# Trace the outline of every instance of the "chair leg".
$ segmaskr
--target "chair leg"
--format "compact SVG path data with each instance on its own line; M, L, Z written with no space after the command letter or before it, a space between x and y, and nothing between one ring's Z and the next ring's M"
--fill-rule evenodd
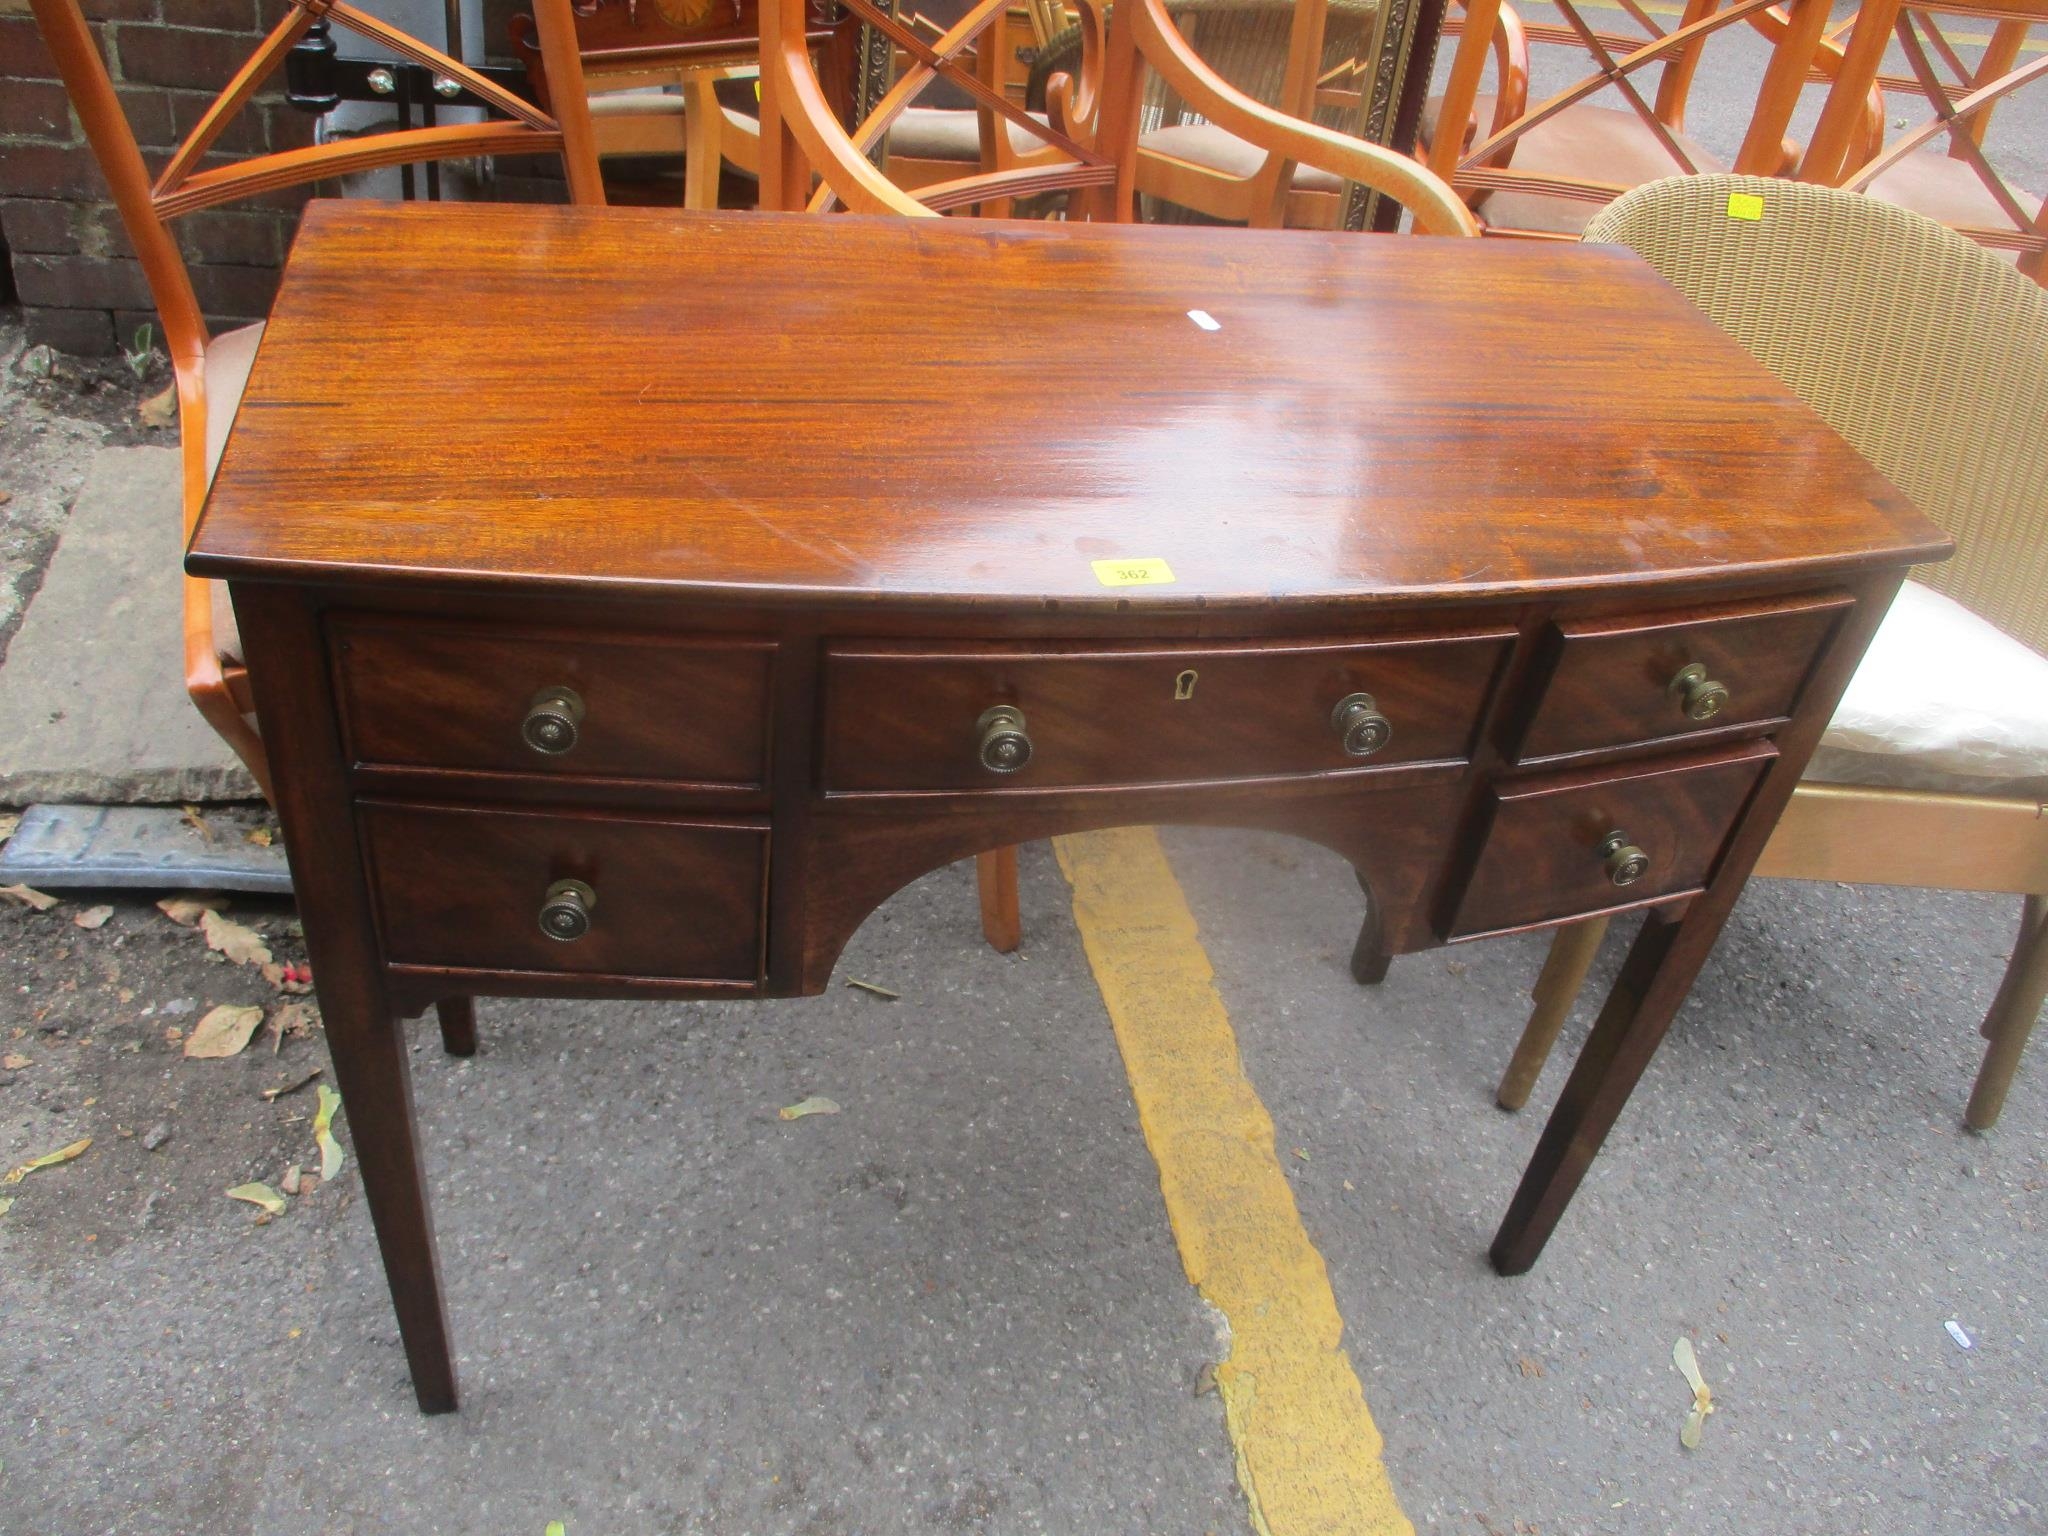
M1016 847L1008 846L981 853L977 858L977 873L983 933L990 946L1000 953L1011 953L1021 945L1021 918Z
M1578 995L1608 927L1609 919L1601 917L1559 928L1532 992L1535 1006L1497 1090L1496 1103L1503 1110L1518 1111L1526 1103Z
M436 1012L446 1053L460 1057L474 1056L477 1048L474 1001L471 997L442 998L436 1005Z
M2048 898L2031 894L2025 899L2018 938L1999 990L1980 1031L1990 1042L1966 1110L1965 1123L1971 1130L1986 1131L1995 1126L2028 1039L2048 993Z

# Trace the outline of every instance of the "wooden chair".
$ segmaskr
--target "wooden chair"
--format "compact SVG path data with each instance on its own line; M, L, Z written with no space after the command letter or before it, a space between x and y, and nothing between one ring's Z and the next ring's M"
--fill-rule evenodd
M1761 876L2009 893L2024 897L2018 942L1982 1029L1990 1044L1964 1119L1979 1131L1994 1124L2048 986L2048 542L2048 296L1991 255L1922 216L1847 191L1753 178L1705 177L1664 181L1632 192L1593 220L1585 238L1630 245L1756 355L1958 541L1957 557L1908 582L1879 632L1755 872ZM1497 1094L1504 1109L1523 1105L1583 979L1605 922L1560 929L1535 990L1537 1005ZM1760 219L1731 218L1731 193L1761 198Z
M1073 196L1069 216L1129 222L1133 219L1145 74L1154 71L1195 111L1275 160L1277 171L1265 220L1275 223L1293 165L1300 164L1382 191L1410 210L1418 233L1475 236L1478 226L1452 190L1412 159L1279 112L1240 93L1205 64L1174 26L1162 0L1121 0L1117 26L1105 33L1092 0L1082 0L1082 17L1092 39L1080 77L1057 77L1049 91L1044 137L1062 153L1038 166L978 172L908 192L896 186L866 156L926 80L963 74L953 55L997 18L1004 0L982 0L935 45L915 44L916 62L851 136L833 119L806 53L793 39L803 0L783 0L763 8L762 206L921 215L1039 192L1066 190ZM993 947L1006 953L1022 942L1014 847L981 854L977 871L984 933ZM1313 80L1324 47L1322 6L1305 2L1294 10L1289 46L1289 81ZM980 80L982 109L1015 123L1022 114L1011 103L998 108ZM902 27L875 9L869 18L903 43ZM1085 144L1066 136L1075 124L1093 124ZM866 15L872 0L848 0Z
M452 59L342 0L294 0L153 180L77 0L31 0L31 6L151 289L179 400L183 529L189 539L224 447L262 333L262 324L210 335L171 225L181 215L307 183L388 166L482 155L561 154L572 194L580 202L604 201L566 0L536 0L542 36L562 79L577 81L551 116ZM204 166L219 136L318 19L350 29L380 47L457 81L505 119L386 132ZM186 687L202 715L236 752L268 797L271 783L233 614L223 584L189 577L184 584L183 625ZM444 1006L441 1022L452 1050L474 1041L466 1000Z
M1505 0L1462 0L1464 16L1445 25L1461 35L1444 91L1425 114L1421 150L1432 170L1465 193L1489 234L1575 240L1598 209L1632 187L1675 174L1719 173L1732 168L1685 130L1686 102L1710 37L1740 24L1771 37L1773 49L1732 170L1759 175L1789 174L1799 154L1784 138L1810 73L1832 78L1842 50L1825 36L1830 7L1821 0L1688 0L1675 28L1664 30L1636 0L1620 0L1620 7L1636 25L1635 32L1597 31L1582 17L1579 0L1553 0L1566 24L1525 24ZM1532 107L1527 101L1530 44L1570 47L1591 58L1593 72ZM1646 99L1634 77L1657 65L1655 99ZM1496 89L1481 93L1489 57L1495 61ZM1600 104L1592 98L1611 91L1620 104Z
M1872 0L1858 11L1841 70L1799 172L1802 179L1858 190L1926 215L1999 253L2038 283L2048 283L2048 219L2041 196L2013 185L1994 165L1984 148L1995 108L2016 90L2048 74L2037 29L2048 23L2048 0L1971 0L1966 4L1900 4L1898 0ZM1916 93L1933 109L1931 117L1879 148L1864 131L1870 113L1862 92L1879 92L1878 124L1884 121L1882 93ZM1896 41L1910 73L1900 76L1882 71L1888 49ZM1977 31L1988 20L1994 24L1988 39ZM1947 151L1926 147L1944 137Z

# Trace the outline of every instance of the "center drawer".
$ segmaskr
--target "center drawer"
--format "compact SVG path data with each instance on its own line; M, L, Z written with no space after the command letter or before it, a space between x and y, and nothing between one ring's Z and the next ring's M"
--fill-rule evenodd
M357 807L363 842L374 877L384 954L391 962L476 969L754 982L762 975L764 901L768 853L766 825L584 814L462 809L366 801Z
M1513 635L1503 631L1355 642L1292 641L1134 648L843 643L827 650L824 681L822 779L827 792L1002 790L1240 779L1466 759L1486 695Z

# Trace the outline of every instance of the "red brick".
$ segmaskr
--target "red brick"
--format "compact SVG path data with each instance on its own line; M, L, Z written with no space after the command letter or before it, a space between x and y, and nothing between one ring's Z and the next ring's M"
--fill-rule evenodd
M250 34L252 38L258 34L259 25L256 0L169 0L169 18L182 26ZM247 51L254 51L252 41Z
M87 201L101 200L107 196L106 182L89 148L82 144L66 146L17 141L0 152L0 195Z
M70 142L74 136L67 97L61 85L44 81L10 80L0 90L0 136L20 136L65 142Z
M114 350L113 328L109 315L102 310L30 307L23 314L27 339L31 344L45 343L61 351L86 356L106 355Z
M117 93L131 130L139 145L145 148L173 148L180 139L175 127L168 93L157 87L122 87Z
M286 150L311 146L314 141L315 115L286 104L266 104L263 109L270 147L274 150Z
M189 262L256 267L274 267L279 263L281 246L279 228L282 217L272 213L249 213L225 209L210 209L176 220L172 226L181 250Z
M129 81L185 89L220 90L252 52L252 41L247 35L156 25L120 24L112 29L122 78Z
M128 259L108 259L71 255L27 255L14 258L15 281L23 304L30 306L106 309L118 307L142 308L154 304L139 262Z
M215 142L215 153L234 156L260 153L269 148L262 108L254 103L248 103L228 122ZM180 141L190 133L216 98L211 92L178 91L167 96L176 137Z
M50 200L10 200L0 205L0 229L4 229L6 245L18 254L128 254L128 250L111 205Z
M0 17L0 75L28 79L56 79L56 67L32 20L25 17Z
M157 0L82 0L83 10L90 20L146 21L156 19L159 14Z

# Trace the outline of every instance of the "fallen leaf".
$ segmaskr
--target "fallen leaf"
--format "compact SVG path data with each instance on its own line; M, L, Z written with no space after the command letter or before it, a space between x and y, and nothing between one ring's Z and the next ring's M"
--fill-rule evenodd
M110 905L102 905L86 909L75 915L73 919L74 924L82 929L95 930L105 925L114 914L114 908Z
M222 1005L211 1010L199 1020L184 1044L184 1055L189 1058L219 1059L238 1055L246 1046L263 1017L262 1007Z
M332 1117L341 1104L341 1095L325 1083L318 1087L319 1105L313 1124L314 1137L321 1154L320 1175L323 1181L331 1181L338 1176L344 1161L343 1150L332 1134Z
M298 1002L291 1002L279 1006L273 1013L270 1021L272 1037L272 1054L277 1055L285 1036L302 1037L310 1034L314 1012L310 1005ZM312 1074L300 1080L298 1087L317 1076L319 1069L315 1068Z
M1194 1393L1197 1397L1215 1393L1219 1388L1217 1362L1204 1362L1198 1371L1195 1383Z
M0 1057L0 1069L12 1071L25 1069L32 1064L30 1059L17 1053L9 1053Z
M1292 1154L1295 1158L1304 1163L1311 1161L1311 1156L1307 1150L1300 1147L1292 1148Z
M261 847L271 847L274 839L273 833L268 827L257 827L245 834L245 842Z
M849 978L846 985L851 988L857 989L886 1000L900 1000L901 994L884 986L855 978Z
M14 1203L14 1197L8 1197L4 1198L0 1198L0 1216L4 1216Z
M0 1186L17 1184L30 1173L73 1160L83 1154L92 1145L92 1138L86 1137L58 1150L43 1154L17 1166L0 1178Z
M268 1101L274 1102L279 1098L289 1095L310 1084L320 1077L323 1069L317 1066L299 1078L287 1084L263 1090L262 1097Z
M212 842L214 836L213 829L205 819L197 805L188 803L181 807L181 819L199 834L203 841Z
M177 389L175 381L156 394L142 401L138 407L138 418L143 426L155 429L167 429L176 423L178 407Z
M1681 1429L1681 1443L1688 1450L1697 1449L1700 1442L1704 1419L1714 1411L1711 1390L1701 1374L1694 1348L1689 1338L1681 1336L1673 1346L1673 1362L1694 1392L1694 1402Z
M17 813L0 814L0 844L4 844L19 827L21 816ZM5 498L4 493L0 493L0 504L4 504Z
M566 1536L566 1526L563 1521L550 1521L544 1529L544 1536Z
M255 1205L271 1216L283 1214L288 1207L288 1203L283 1196L266 1184L259 1182L250 1182L225 1190L226 1197Z
M204 935L209 948L219 952L235 963L266 966L273 962L271 953L259 935L253 930L220 915L217 911L207 910L201 914L198 926Z
M781 1108L778 1113L781 1120L790 1121L814 1115L829 1115L841 1113L841 1106L830 1098L813 1095L795 1104Z
M59 904L60 899L22 884L0 887L0 896L38 911L47 911Z
M216 894L201 893L189 895L165 897L156 904L159 910L174 922L185 927L197 926L206 912L224 910L231 904L228 898Z
M1547 1372L1541 1362L1531 1357L1524 1355L1518 1358L1518 1367L1522 1376L1526 1378L1543 1378Z

